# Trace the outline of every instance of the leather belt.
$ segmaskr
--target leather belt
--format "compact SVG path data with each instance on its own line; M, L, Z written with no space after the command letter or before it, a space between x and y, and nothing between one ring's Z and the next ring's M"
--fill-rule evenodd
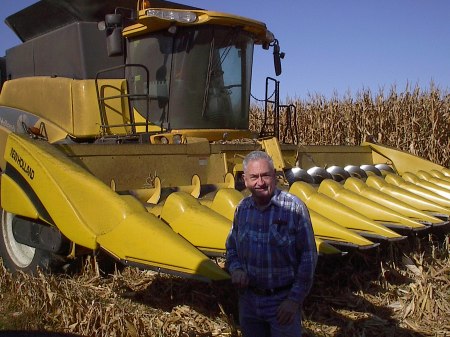
M255 294L257 295L266 296L274 295L286 290L288 290L292 288L292 284L289 284L287 285L275 288L265 289L266 288L261 288L250 286L247 288L250 290Z

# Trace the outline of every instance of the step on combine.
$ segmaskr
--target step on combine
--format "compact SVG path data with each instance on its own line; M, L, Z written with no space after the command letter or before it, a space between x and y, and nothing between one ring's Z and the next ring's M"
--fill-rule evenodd
M0 254L4 265L11 271L53 270L82 255L102 252L124 264L204 280L223 280L230 277L215 261L224 254L226 237L230 228L235 207L247 193L242 184L242 160L249 151L260 149L269 153L274 159L281 188L290 191L304 201L310 211L319 253L324 256L342 254L351 249L370 250L384 242L396 242L412 235L448 224L450 215L450 169L380 144L365 143L360 146L299 146L283 143L278 131L254 133L249 130L250 90L253 50L261 46L273 54L275 73L280 75L283 55L277 40L263 23L238 16L210 11L165 1L125 0L42 0L7 18L6 23L23 42L7 51L1 62L0 124L1 214Z

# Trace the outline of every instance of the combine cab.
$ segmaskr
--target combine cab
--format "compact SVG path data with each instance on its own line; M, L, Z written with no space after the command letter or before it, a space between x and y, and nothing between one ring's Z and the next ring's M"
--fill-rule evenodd
M11 270L53 269L82 254L103 251L125 264L207 280L221 280L230 277L211 259L223 255L235 207L246 193L241 180L243 157L252 150L263 149L273 157L278 173L280 187L290 191L304 201L310 210L319 254L340 254L349 249L371 249L381 242L402 240L408 235L448 223L450 212L450 170L405 153L375 144L354 147L281 145L276 136L261 138L249 131L249 111L252 58L254 45L273 50L275 71L279 75L282 55L277 41L263 23L237 16L209 11L164 1L121 0L61 1L43 0L7 18L6 22L24 43L8 50L2 62L2 86L0 98L1 202L2 211L0 251L4 264Z

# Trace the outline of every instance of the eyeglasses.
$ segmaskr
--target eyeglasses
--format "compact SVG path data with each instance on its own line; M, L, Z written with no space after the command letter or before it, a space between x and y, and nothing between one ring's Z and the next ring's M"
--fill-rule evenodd
M268 173L264 173L260 174L252 174L246 175L247 179L252 182L256 182L257 181L260 179L264 181L265 182L269 182L274 178L274 174Z

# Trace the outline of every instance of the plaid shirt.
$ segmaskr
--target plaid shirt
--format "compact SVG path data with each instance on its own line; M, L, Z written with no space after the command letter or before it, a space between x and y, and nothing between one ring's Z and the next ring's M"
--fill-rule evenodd
M245 270L249 278L250 286L267 289L282 287L293 283L293 285L288 298L301 304L311 288L317 259L317 252L310 217L307 209L303 202L291 194L277 189L268 206L262 210L257 208L256 204L251 196L244 198L237 207L235 214L232 228L227 239L226 246L227 251L226 255L228 271L232 272L237 269Z

